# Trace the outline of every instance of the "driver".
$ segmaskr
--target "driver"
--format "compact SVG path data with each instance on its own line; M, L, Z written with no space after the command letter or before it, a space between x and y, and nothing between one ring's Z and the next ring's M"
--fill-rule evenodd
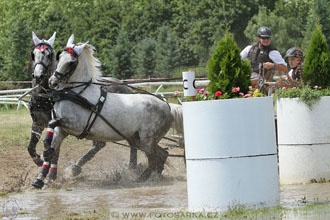
M271 45L271 30L267 27L260 27L257 32L257 36L258 42L255 43L244 48L240 53L242 60L248 59L251 65L252 69L251 79L252 83L257 88L259 79L261 73L264 78L263 80L270 81L272 80L273 75L275 71L282 71L287 72L288 70L287 65L285 61L282 57L280 53L276 48Z

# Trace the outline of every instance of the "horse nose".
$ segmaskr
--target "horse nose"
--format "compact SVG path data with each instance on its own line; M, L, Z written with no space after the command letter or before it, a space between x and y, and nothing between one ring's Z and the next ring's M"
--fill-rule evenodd
M53 89L57 87L58 85L58 81L56 77L52 76L52 78L51 76L48 82L50 88Z
M39 85L42 81L43 82L45 76L43 75L39 75L41 76L36 77L36 80Z
M32 73L33 80L34 79L35 79L37 84L40 84L42 81L43 75L35 74L37 73Z

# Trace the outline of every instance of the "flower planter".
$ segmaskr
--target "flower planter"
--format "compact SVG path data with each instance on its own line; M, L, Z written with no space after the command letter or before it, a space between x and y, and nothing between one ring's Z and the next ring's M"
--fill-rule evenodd
M322 97L320 101L310 110L304 103L299 101L298 98L282 98L278 100L277 105L278 146L279 152L279 166L280 184L291 184L308 183L313 179L317 180L325 178L326 182L330 180L330 168L329 164L330 146L330 97Z
M194 102L183 102L183 110L185 145L187 172L188 205L190 211L215 210L226 210L229 206L244 205L248 207L263 206L269 207L279 203L279 191L277 157L277 153L275 141L275 129L273 111L273 100L270 96L261 98L235 99Z

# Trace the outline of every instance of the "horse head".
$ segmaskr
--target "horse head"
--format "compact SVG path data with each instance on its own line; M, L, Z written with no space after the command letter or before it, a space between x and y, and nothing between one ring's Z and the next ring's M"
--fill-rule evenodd
M78 45L73 44L74 37L73 33L68 41L66 46L62 52L58 52L56 56L57 63L57 67L55 71L48 81L49 85L50 88L54 88L58 87L59 83L66 83L73 74L75 71L78 65L78 59L81 54L82 54L83 50L87 44L88 43L80 44L76 44Z
M54 50L52 47L55 40L56 32L55 32L49 40L42 39L42 40L39 39L33 31L32 35L34 43L34 47L32 51L31 52L31 56L33 63L33 71L32 76L36 83L40 85L47 86L47 82L52 70L55 66L56 65L54 57Z

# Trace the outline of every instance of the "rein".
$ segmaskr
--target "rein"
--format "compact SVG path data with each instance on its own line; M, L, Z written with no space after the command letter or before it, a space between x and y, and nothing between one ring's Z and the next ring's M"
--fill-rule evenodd
M109 80L107 80L105 81L111 84L107 84L94 82L89 81L91 85L92 84L102 86L103 86L120 85L129 87L130 88L141 93L142 94L146 94L151 95L168 104L165 100L162 99L158 96L143 89L138 88L133 86L128 85L128 83L117 82ZM85 82L68 82L65 84L83 84L87 82ZM66 87L69 88L77 88L75 87Z

